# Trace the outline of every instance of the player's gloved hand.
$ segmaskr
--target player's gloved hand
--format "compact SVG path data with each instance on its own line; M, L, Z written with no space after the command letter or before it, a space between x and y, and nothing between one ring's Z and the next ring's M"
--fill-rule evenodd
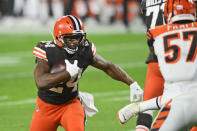
M73 64L71 63L67 60L65 60L66 66L66 71L69 72L69 73L71 77L72 78L76 76L77 75L78 75L80 69L77 65L78 61L76 60L75 59Z
M131 102L135 102L140 101L143 95L143 91L140 87L137 82L135 82L131 84L130 87L130 100Z

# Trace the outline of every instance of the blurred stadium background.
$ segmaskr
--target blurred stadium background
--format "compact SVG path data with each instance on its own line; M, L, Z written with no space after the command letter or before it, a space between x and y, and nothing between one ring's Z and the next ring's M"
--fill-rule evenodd
M131 0L0 0L0 75L0 131L10 131L14 130L19 131L25 131L29 130L31 119L35 106L35 100L37 93L33 77L33 73L35 61L32 51L37 42L52 39L53 26L56 20L63 15L70 14L76 15L84 21L88 39L95 43L97 48L97 52L106 59L115 63L121 67L135 80L143 87L146 73L146 66L145 61L148 51L146 44L146 29L139 14L139 1ZM135 118L123 125L120 125L117 119L116 115L119 109L129 103L129 90L128 86L113 80L107 76L102 71L89 67L80 80L79 90L82 91L92 93L95 98L95 104L99 111L93 118L88 117L86 131L131 131L135 129ZM57 131L64 131L60 126Z

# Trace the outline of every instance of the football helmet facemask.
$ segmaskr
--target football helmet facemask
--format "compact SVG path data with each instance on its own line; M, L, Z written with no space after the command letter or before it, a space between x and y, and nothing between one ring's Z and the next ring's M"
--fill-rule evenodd
M194 0L167 0L165 4L164 14L166 23L169 24L179 21L186 20L191 21L195 21L196 17L196 8Z
M86 35L82 21L78 18L72 15L68 15L66 16L65 16L56 21L54 28L53 34L56 44L61 47L65 49L69 54L73 54L77 52L79 46L81 45L82 41L86 39Z

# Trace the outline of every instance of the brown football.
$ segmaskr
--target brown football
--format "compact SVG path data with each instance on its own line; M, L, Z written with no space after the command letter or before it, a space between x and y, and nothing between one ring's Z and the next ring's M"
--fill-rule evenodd
M64 71L66 69L66 65L64 61L65 60L61 61L51 67L50 73L56 73Z

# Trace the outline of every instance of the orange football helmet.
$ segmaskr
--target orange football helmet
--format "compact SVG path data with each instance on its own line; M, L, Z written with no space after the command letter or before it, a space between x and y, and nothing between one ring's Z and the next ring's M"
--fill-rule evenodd
M81 44L82 40L84 40L86 36L85 29L84 31L84 26L81 20L78 18L72 15L66 15L68 16L63 16L63 17L56 21L53 32L53 36L56 43L58 45L61 47L63 47L69 54L73 54L78 50L78 46ZM76 39L78 40L78 44L75 44L75 48L70 48L67 42L66 41L67 38ZM72 47L74 45L73 43Z
M168 23L170 24L175 22L184 20L195 21L196 17L196 6L194 0L167 0L165 4L164 14L166 23L168 24Z

